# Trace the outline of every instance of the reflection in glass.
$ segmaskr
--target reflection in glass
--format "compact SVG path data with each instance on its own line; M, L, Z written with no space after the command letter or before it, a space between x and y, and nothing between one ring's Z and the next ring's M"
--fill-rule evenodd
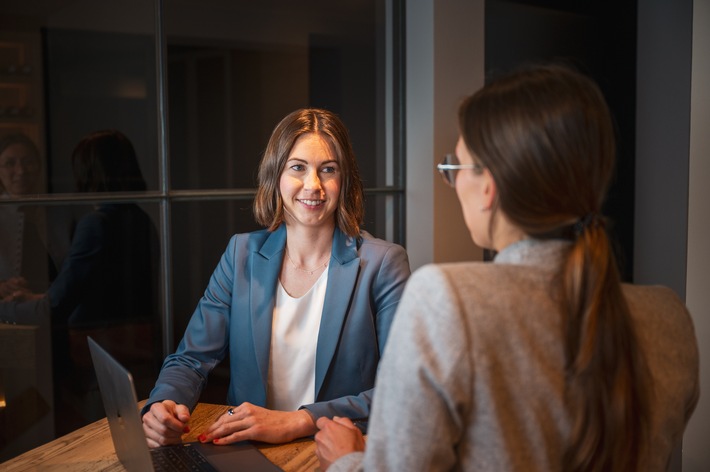
M19 204L11 204L12 200L34 197L43 192L43 174L42 157L36 143L24 133L12 133L0 137L0 199L7 204L0 206L0 300L18 290L44 292L55 277L61 262L61 254L66 248L66 241L62 244L53 244L57 238L50 238L49 233L53 228L48 223L46 211L37 207Z
M53 402L55 430L57 434L63 434L102 417L104 413L88 351L86 338L89 334L109 349L132 370L144 396L158 366L155 360L161 353L154 347L159 346L158 260L159 240L153 220L139 205L129 202L101 202L90 206L73 227L71 243L56 277L45 291L34 292L27 287L16 286L11 294L3 297L0 312L1 319L23 326L36 326L51 333L51 360L53 380ZM72 155L72 166L77 191L98 193L145 190L145 186L132 143L116 129L93 132L78 143Z
M0 324L0 343L8 348L0 366L0 462L105 415L95 385L85 339L87 332L97 337L131 368L145 397L163 356L160 350L158 270L158 205L98 198L106 193L158 189L157 94L155 46L155 7L153 2L100 0L91 1L31 2L8 0L0 3L0 137L23 134L34 146L15 144L10 153L0 157L0 179L7 174L23 174L25 190L2 186L0 204L0 318L18 324ZM77 187L72 164L72 151L80 140L94 129L119 129L131 140L145 184L141 187L111 184L103 188ZM53 197L71 193L69 202L55 201Z
M0 462L103 415L88 361L84 335L90 334L130 368L137 380L139 398L146 398L163 357L161 331L154 322L158 315L171 331L164 336L182 335L187 321L232 233L256 230L251 210L257 164L273 127L284 114L304 106L319 106L337 112L350 130L366 189L365 229L379 237L402 243L400 191L382 188L403 181L395 161L397 124L393 115L399 106L392 94L392 60L386 63L388 38L398 0L313 1L308 9L289 0L263 2L103 0L69 0L38 2L7 0L0 3L0 136L22 133L36 145L39 162L36 166L24 157L0 160L0 170L37 171L36 187L19 198L4 190L0 202L0 222L12 235L0 234L0 281L23 276L28 285L0 284L0 314L34 316L35 324L0 325L0 342L13 354L0 365ZM132 143L147 193L135 188L76 188L71 152L82 138L97 129L118 129ZM70 288L82 286L66 274L83 272L80 262L102 252L102 244L117 248L122 240L136 247L115 250L120 256L105 257L107 268L79 293ZM161 228L159 243L172 249L161 276L154 269L157 254L155 228ZM156 4L162 9L164 38L156 38ZM98 244L109 228L114 242ZM159 83L158 72L167 64L165 83ZM218 390L219 367L209 383ZM213 189L226 189L226 195L213 199ZM61 320L49 326L50 310ZM159 280L166 289L158 299ZM161 129L168 133L163 147ZM159 102L166 95L167 107Z

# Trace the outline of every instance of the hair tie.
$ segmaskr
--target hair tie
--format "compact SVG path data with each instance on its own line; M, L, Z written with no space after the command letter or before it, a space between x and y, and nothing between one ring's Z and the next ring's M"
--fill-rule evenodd
M574 235L578 237L583 234L586 229L592 227L597 228L595 227L604 226L603 218L599 214L595 212L591 212L586 215L578 220L573 226L573 231Z

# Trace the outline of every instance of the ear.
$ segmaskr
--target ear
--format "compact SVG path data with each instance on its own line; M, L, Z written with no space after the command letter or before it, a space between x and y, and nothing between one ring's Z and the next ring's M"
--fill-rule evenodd
M497 197L497 187L495 182L491 174L487 168L484 168L482 177L484 178L484 183L482 187L484 205L482 211L490 210L493 206Z

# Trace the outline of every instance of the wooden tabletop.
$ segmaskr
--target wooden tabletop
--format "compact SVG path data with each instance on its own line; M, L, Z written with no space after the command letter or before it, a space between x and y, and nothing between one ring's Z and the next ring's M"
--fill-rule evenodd
M111 471L125 471L115 453L106 418L104 418L27 452L0 465L0 469L6 472L33 471L49 471L53 472L68 471L76 472ZM315 454L315 442L310 439L303 439L280 445L274 445L257 443L257 447L267 458L287 472L311 472L318 471L319 462ZM182 437L185 442L196 441L196 437L208 427L217 417L225 412L227 406L211 404L199 403L191 416L190 427L191 431Z

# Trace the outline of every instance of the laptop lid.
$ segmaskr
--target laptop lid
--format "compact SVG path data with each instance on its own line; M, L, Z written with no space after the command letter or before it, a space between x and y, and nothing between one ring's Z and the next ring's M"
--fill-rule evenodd
M90 337L87 338L112 438L117 456L128 472L142 472L154 469L149 449L143 431L132 374ZM241 471L268 472L281 471L281 469L272 463L250 442L242 442L236 445L220 446L196 442L191 444L203 454L209 463L219 471Z

